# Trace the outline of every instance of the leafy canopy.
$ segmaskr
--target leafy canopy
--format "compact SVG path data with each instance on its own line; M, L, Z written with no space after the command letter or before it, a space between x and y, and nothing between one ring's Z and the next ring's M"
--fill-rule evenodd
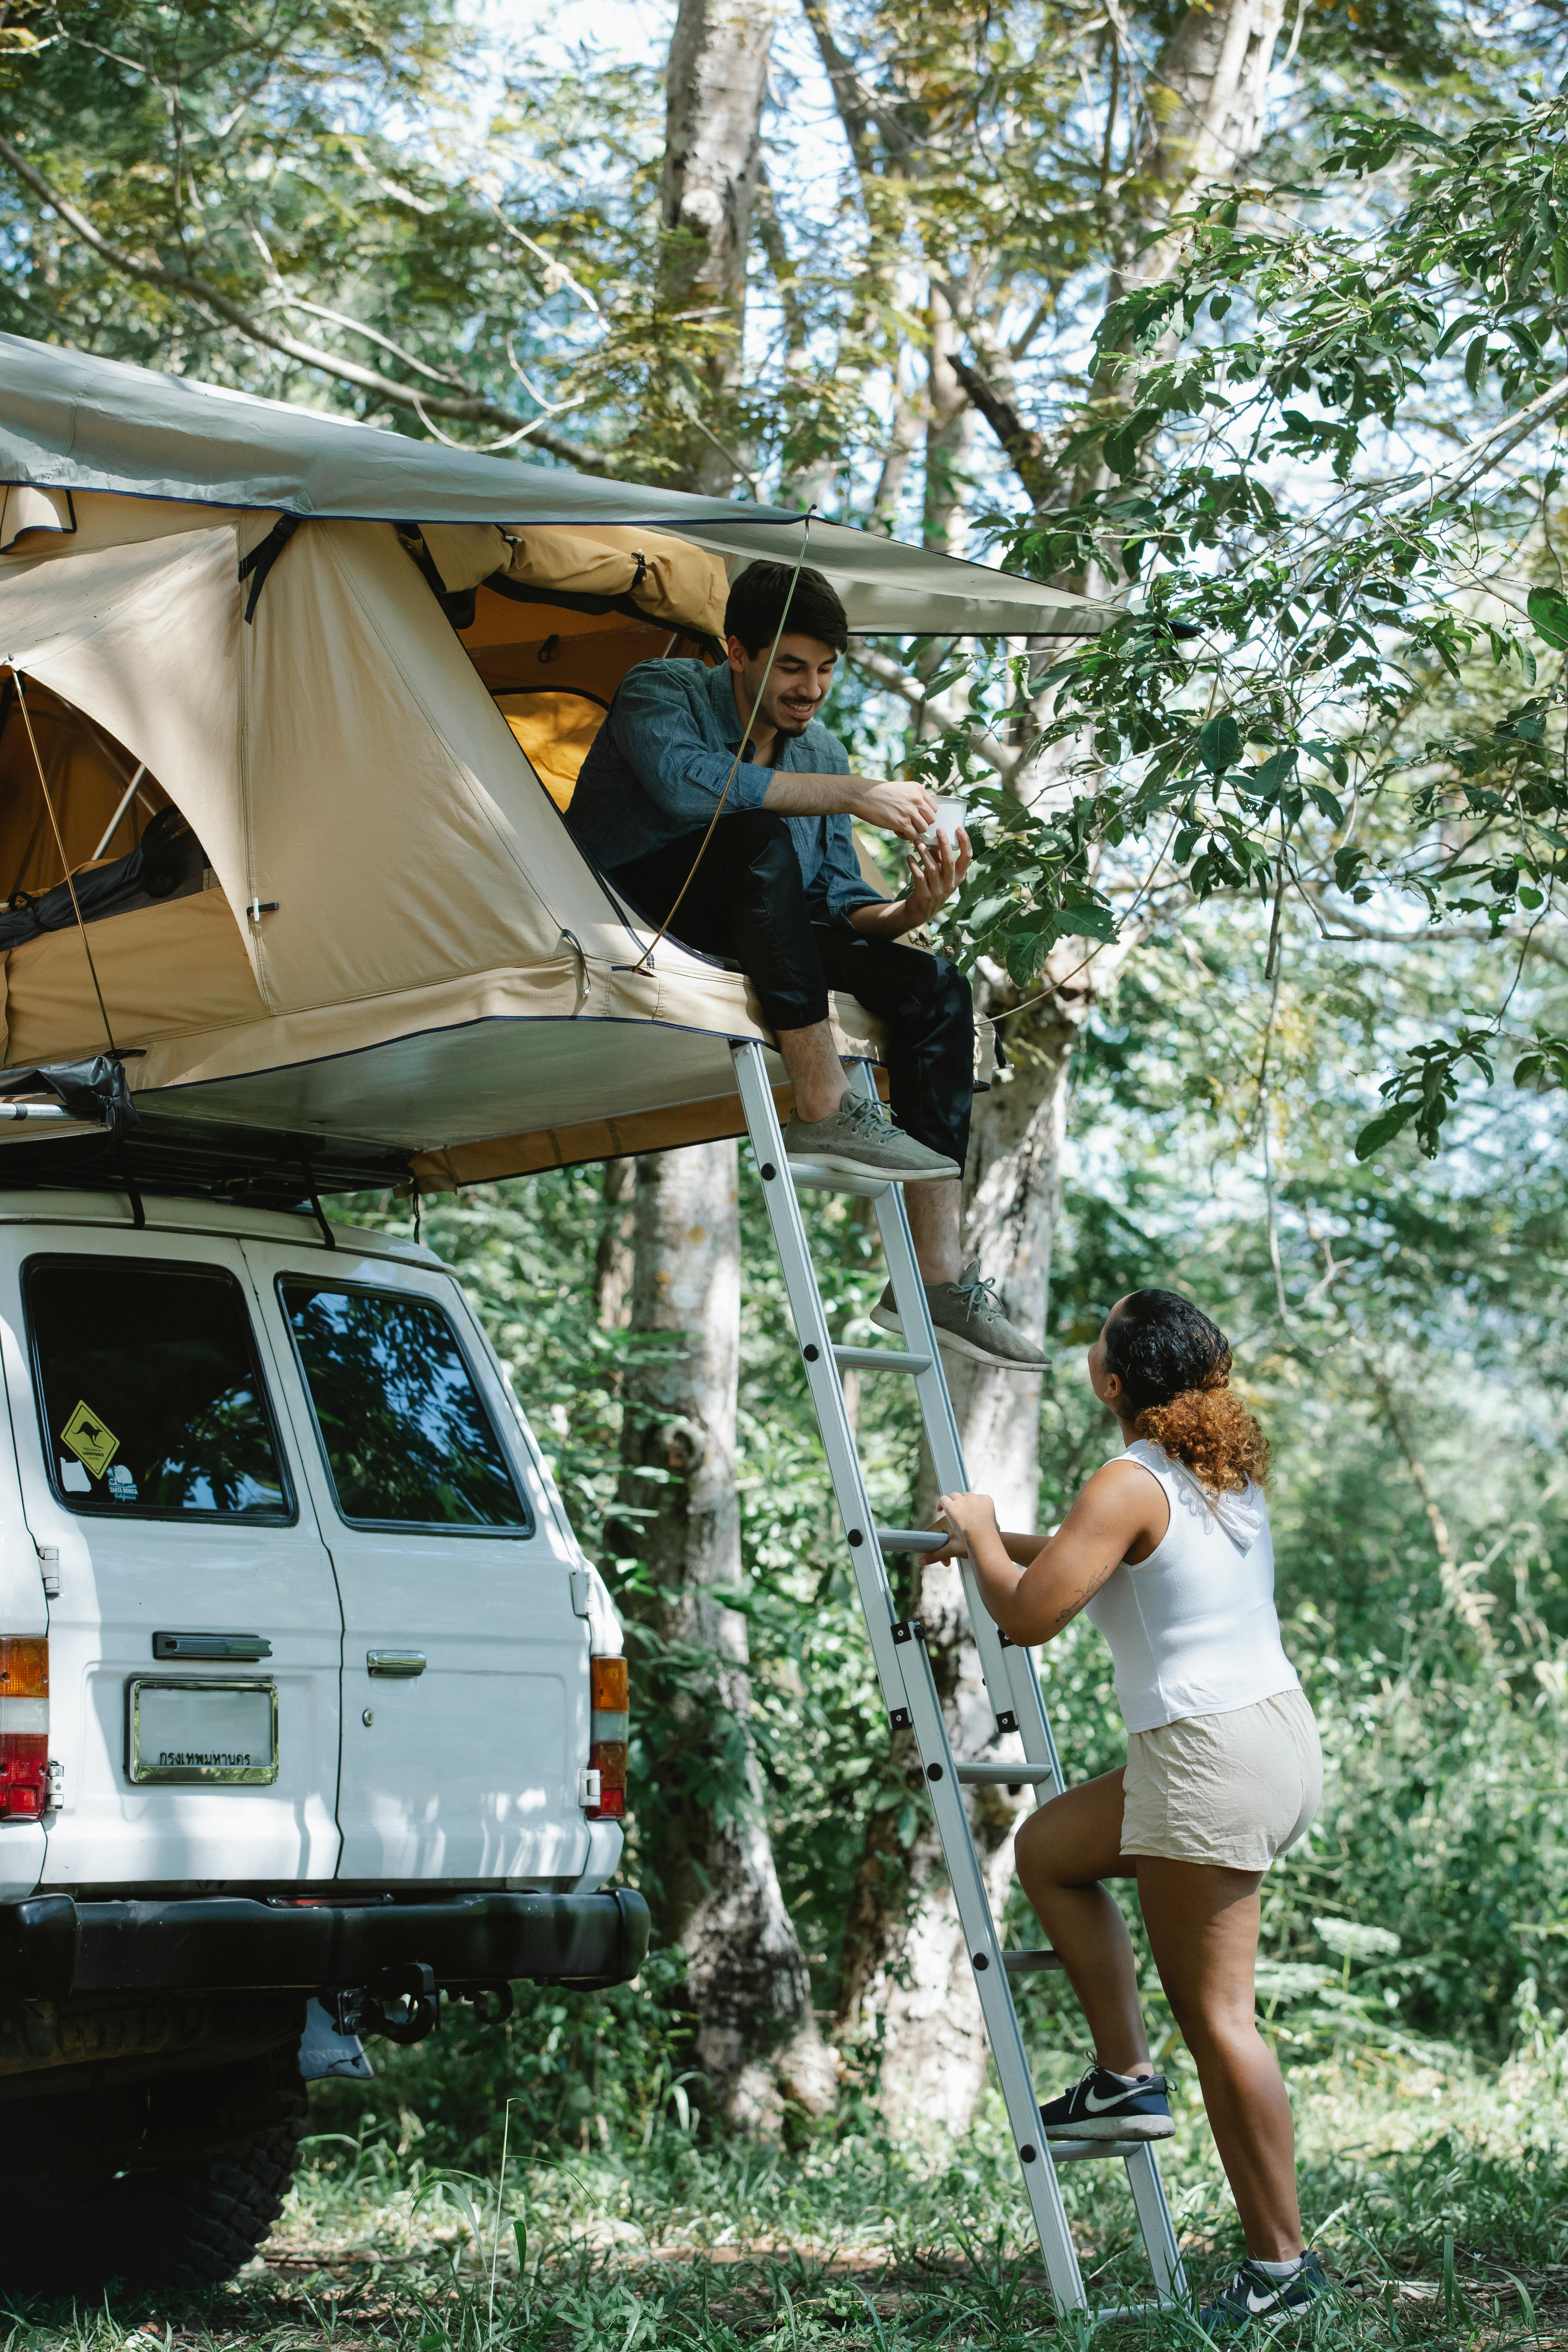
M1320 186L1291 197L1252 189L1210 196L1171 226L1167 272L1129 286L1107 311L1097 341L1116 394L1084 414L1072 454L1099 467L1099 487L1069 509L996 525L1009 562L1043 577L1099 567L1137 589L1135 615L1053 666L1040 754L1064 746L1064 785L1034 807L990 794L992 838L961 907L970 955L991 954L1026 985L1062 936L1111 937L1119 920L1105 854L1142 845L1143 884L1201 900L1230 893L1306 908L1322 934L1363 936L1381 919L1399 937L1456 922L1496 943L1494 996L1410 1056L1385 1086L1386 1108L1360 1138L1370 1152L1409 1124L1432 1150L1467 1063L1489 1076L1492 1050L1513 1045L1521 1084L1560 1084L1568 1058L1563 1040L1510 1030L1507 1013L1523 959L1559 929L1568 835L1563 711L1568 603L1559 556L1564 321L1568 317L1568 100L1552 100L1448 139L1415 122L1344 117ZM988 672L995 725L1024 704L1017 664Z

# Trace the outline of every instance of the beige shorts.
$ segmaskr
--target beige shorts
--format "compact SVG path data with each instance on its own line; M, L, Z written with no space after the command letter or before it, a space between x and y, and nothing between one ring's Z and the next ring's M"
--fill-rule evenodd
M1121 1847L1124 1856L1148 1855L1260 1873L1303 1835L1315 1817L1322 1789L1322 1760L1315 1722L1304 1693L1293 1688L1241 1709L1184 1719L1129 1736Z

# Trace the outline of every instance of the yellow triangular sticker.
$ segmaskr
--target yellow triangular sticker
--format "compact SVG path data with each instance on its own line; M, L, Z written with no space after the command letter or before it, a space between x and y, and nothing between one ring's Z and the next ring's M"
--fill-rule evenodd
M73 1452L95 1478L101 1478L119 1448L120 1442L83 1401L79 1402L60 1433L62 1443Z

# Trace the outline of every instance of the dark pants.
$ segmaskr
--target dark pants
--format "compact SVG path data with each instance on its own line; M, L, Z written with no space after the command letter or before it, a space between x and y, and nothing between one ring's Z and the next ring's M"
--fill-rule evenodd
M973 1093L973 1022L969 982L952 964L939 956L812 920L795 845L784 818L767 811L747 811L720 817L669 928L671 936L700 952L731 961L752 981L769 1026L794 1030L827 1019L829 990L851 994L885 1024L892 1114L914 1139L963 1165L966 1153ZM611 883L655 926L663 922L691 870L703 835L699 830L610 872Z

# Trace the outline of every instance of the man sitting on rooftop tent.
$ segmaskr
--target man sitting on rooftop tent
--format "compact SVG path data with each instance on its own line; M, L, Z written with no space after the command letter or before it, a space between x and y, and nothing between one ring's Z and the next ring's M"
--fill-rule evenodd
M931 797L914 783L852 776L844 746L818 719L848 636L843 604L820 572L759 562L734 583L726 609L728 663L708 670L691 660L647 661L627 673L579 775L566 820L581 845L640 914L699 952L731 960L752 980L794 1086L795 1108L784 1129L785 1151L842 1173L902 1181L933 1321L943 1349L985 1364L1026 1371L1046 1359L1009 1321L976 1263L961 1259L960 1198L973 1097L973 1022L968 982L949 961L897 942L931 919L952 895L971 860L966 834L926 839L937 813ZM885 1024L893 1119L848 1091L827 1018L830 989L852 994ZM909 878L901 897L889 902L861 877L850 825L856 816L909 842ZM900 1329L889 1286L872 1316L881 1328ZM768 657L782 618L786 623L769 672Z

